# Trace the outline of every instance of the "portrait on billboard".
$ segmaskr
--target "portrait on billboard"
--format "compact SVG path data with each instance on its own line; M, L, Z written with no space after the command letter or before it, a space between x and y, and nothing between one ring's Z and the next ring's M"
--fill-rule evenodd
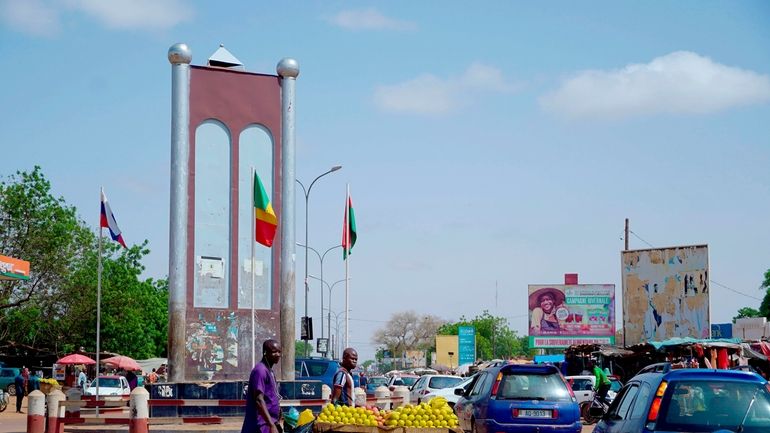
M614 344L615 327L614 322L614 285L530 285L528 293L529 328L530 347L545 348L567 347L574 344Z
M622 251L622 265L625 345L631 345L649 341L660 341L676 337L710 338L708 249L706 245L640 250Z

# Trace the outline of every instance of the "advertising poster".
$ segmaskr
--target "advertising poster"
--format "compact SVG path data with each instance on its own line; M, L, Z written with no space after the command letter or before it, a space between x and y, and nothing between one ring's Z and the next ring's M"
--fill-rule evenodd
M562 348L580 344L615 344L615 305L614 300L615 286L611 284L601 285L529 285L529 346L535 348Z
M476 350L475 331L475 327L471 326L460 326L458 329L458 348L459 354L458 361L458 365L470 364L476 362Z
M710 331L709 302L708 247L704 245L626 251L621 252L622 264L624 330L625 342L627 346L649 341L661 341L676 337L709 338Z

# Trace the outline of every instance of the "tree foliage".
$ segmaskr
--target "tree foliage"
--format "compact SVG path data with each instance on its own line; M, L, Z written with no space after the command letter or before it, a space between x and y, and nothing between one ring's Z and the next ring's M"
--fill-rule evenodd
M761 303L759 310L761 317L765 317L770 319L770 268L765 273L763 282L760 288L766 292Z
M425 350L431 348L435 343L435 336L439 328L444 324L443 320L435 316L429 315L419 315L413 311L404 311L393 314L384 327L375 331L372 340L390 350L394 357L401 357L405 351L420 350Z
M0 281L0 347L10 348L24 346L62 354L83 347L88 351L96 350L98 237L77 215L76 209L51 193L51 185L38 166L32 172L18 172L0 185L0 253L30 261L30 279L24 282ZM149 253L147 242L125 249L106 239L103 245L103 263L101 313L101 349L140 359L166 355L168 312L168 290L166 280L141 279L142 260Z
M477 358L483 359L506 358L512 356L530 355L527 336L519 337L516 331L510 329L505 318L492 316L486 309L482 314L470 320L462 316L458 322L444 324L438 331L438 335L457 335L460 326L474 326L476 331Z
M732 319L734 323L736 319L745 318L751 318L762 317L759 310L749 307L743 307L738 310L738 314Z

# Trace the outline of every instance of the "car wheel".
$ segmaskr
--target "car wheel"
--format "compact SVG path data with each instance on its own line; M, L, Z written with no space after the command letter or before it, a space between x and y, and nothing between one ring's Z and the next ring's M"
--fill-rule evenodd
M14 396L16 395L15 386L16 385L12 384L7 387L7 392L10 396Z

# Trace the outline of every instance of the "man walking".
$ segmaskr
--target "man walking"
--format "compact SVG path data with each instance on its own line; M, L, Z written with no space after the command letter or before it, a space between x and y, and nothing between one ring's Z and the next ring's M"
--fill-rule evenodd
M280 418L280 400L275 377L271 368L281 360L281 345L273 339L263 342L263 359L255 365L251 372L249 381L245 415L241 433L280 433L281 430L278 425Z
M331 398L332 403L351 406L355 406L354 382L351 371L356 368L357 362L357 353L355 349L351 348L346 348L343 353L343 357L340 368L335 374L333 378L333 388Z
M25 380L21 372L15 377L14 381L16 398L16 413L23 413L21 410L22 406L22 402L25 395Z

